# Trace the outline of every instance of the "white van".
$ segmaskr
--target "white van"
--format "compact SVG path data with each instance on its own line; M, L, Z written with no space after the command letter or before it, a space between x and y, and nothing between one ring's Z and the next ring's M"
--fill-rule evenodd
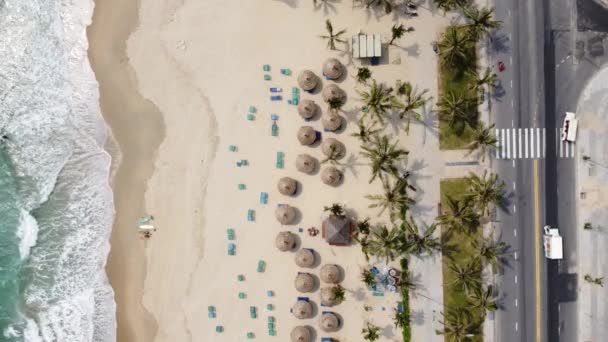
M558 259L558 260L563 258L563 243L562 238L559 234L559 228L552 228L549 226L545 226L544 229L543 242L545 253L545 257L549 259Z
M578 121L575 117L575 113L570 112L566 112L566 113L562 127L560 137L562 141L575 142L577 134Z

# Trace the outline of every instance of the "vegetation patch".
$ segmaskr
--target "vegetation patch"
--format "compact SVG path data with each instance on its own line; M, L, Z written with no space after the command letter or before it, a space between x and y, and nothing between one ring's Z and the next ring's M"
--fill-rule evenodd
M409 292L410 288L407 286L400 286L400 293L402 298L403 312L408 318L404 323L401 328L402 328L402 337L404 342L411 342L411 324L410 313ZM400 262L402 273L409 273L408 260L404 257Z

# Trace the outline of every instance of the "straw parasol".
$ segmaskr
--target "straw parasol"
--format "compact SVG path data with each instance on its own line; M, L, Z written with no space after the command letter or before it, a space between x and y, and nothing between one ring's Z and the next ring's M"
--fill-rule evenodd
M312 317L313 312L313 308L311 303L306 301L298 301L292 306L292 311L295 317L299 319L307 319Z
M295 212L295 208L285 204L278 207L275 211L275 215L278 221L282 224L290 224L295 218L296 213Z
M286 251L292 250L295 248L296 244L296 238L294 234L288 231L285 231L278 233L275 240L275 244L277 248L281 251L285 252Z
M323 68L323 73L326 78L333 80L340 78L342 75L344 70L344 66L342 64L338 59L334 58L330 58L325 61Z
M320 271L320 276L322 281L328 283L332 284L336 284L340 282L340 270L338 266L334 264L327 264L323 265Z
M334 293L333 287L325 287L321 289L320 293L321 301L321 305L330 307L338 304L338 303L335 298Z
M299 141L302 145L312 145L317 139L317 134L313 127L309 126L303 126L298 130L297 137Z
M345 92L338 86L334 84L330 84L323 89L322 96L325 102L329 102L330 99L334 98L338 98L344 100L346 96Z
M305 326L297 326L292 329L290 336L292 342L308 342L312 341L312 335L310 329Z
M337 316L333 313L329 312L324 312L321 316L319 320L319 325L321 329L322 330L326 332L334 332L338 330L339 328L339 320Z
M331 166L324 168L321 174L321 178L323 183L327 185L334 186L338 186L343 176L342 172L335 167Z
M309 249L302 248L297 252L295 256L295 260L296 264L300 267L306 267L308 268L313 266L315 261L314 253Z
M296 180L289 177L284 177L279 180L279 181L277 186L280 193L287 196L291 196L295 194L297 189L297 182Z
M325 139L321 145L321 148L324 155L329 157L333 155L333 156L337 156L339 157L343 156L345 152L345 148L343 144L341 142L334 138L327 138L329 139Z
M300 116L305 119L309 119L313 117L315 115L317 108L317 106L313 100L307 99L302 99L299 103L297 109Z
M313 292L315 283L314 278L311 274L307 273L300 273L296 276L295 283L295 287L297 291L305 293L308 292Z
M306 91L310 91L317 87L318 82L318 78L312 71L308 70L303 70L298 76L298 83L299 87Z
M330 131L335 131L339 129L342 125L343 121L341 116L335 113L330 112L328 113L322 117L322 123L325 130Z
M307 154L301 154L297 156L296 161L296 167L298 171L309 174L313 172L315 169L317 164L317 160L311 156Z

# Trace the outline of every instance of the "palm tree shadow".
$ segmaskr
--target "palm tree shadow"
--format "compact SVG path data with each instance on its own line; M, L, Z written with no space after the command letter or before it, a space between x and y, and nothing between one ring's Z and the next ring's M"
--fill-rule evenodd
M358 120L358 117L357 117L360 111L360 107L353 107L355 108L345 110L341 110L344 115L347 122L355 122L355 124Z
M297 8L298 6L298 0L274 0L280 2L281 2L292 8Z
M493 88L491 94L491 98L494 100L498 102L502 102L501 99L506 95L506 91L501 81L499 81Z
M346 159L346 161L341 163L341 166L345 169L349 170L356 179L358 175L358 174L356 170L356 167L366 165L358 162L358 155L353 153L351 153Z
M493 50L498 53L507 53L511 52L510 41L510 40L507 34L503 32L501 32L494 35L490 43Z
M315 6L314 10L317 11L322 10L324 15L330 15L330 12L334 13L332 14L337 14L336 4L342 2L339 0L319 0L317 5Z
M399 48L406 52L409 57L419 57L420 55L420 46L418 42L416 42L406 46L399 46Z
M395 336L394 331L394 326L391 324L389 324L387 325L381 329L381 333L380 334L385 337L390 339L394 337Z
M367 293L366 289L360 287L356 290L352 292L352 296L355 300L359 302L364 301L367 297Z
M418 326L421 326L425 324L425 318L424 311L422 310L412 310L410 315L411 323Z

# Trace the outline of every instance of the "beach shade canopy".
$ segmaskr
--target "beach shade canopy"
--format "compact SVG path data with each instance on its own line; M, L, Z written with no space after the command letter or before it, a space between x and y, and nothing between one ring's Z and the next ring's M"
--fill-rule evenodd
M329 312L324 312L319 319L319 325L321 329L325 332L334 332L338 330L339 328L339 320L337 316L333 313Z
M340 61L338 59L334 58L330 58L325 61L325 62L323 66L323 73L326 78L333 80L337 79L341 77L344 71L344 67Z
M301 117L305 119L309 119L313 117L315 115L317 108L317 106L313 100L307 99L302 99L299 103L297 107L298 112Z
M292 310L292 312L295 317L299 319L307 319L312 317L313 312L313 308L311 303L307 301L298 301L293 305Z
M296 276L295 283L295 287L297 291L305 293L308 292L313 292L315 283L314 278L311 274L307 273L300 273Z
M333 264L326 264L322 266L320 273L320 277L323 282L332 284L336 284L340 282L340 278L341 274L340 270L338 266Z
M311 342L312 340L312 335L310 329L305 326L297 326L292 329L290 336L292 342Z
M341 116L335 113L329 112L322 117L322 120L323 128L328 131L335 131L339 129L342 125L343 121Z
M294 195L297 189L297 182L296 180L289 177L282 177L279 181L277 185L279 192L284 195L289 196L290 196Z
M352 233L352 222L347 217L343 216L330 215L328 218L323 221L322 228L322 234L327 243L331 245L344 246L350 244Z
M310 91L317 87L318 82L318 78L312 71L308 70L303 70L298 76L298 84L300 88L306 91Z
M317 164L317 160L313 157L307 154L301 154L297 156L296 161L296 167L298 171L309 174L313 172L315 169Z
M275 241L276 247L281 251L286 252L284 251L289 251L294 249L296 245L296 238L294 234L288 231L284 231L277 234Z
M335 167L331 166L324 168L321 174L321 179L324 184L332 186L338 186L343 176L342 172Z
M335 98L345 100L346 96L345 92L338 86L334 84L330 84L323 89L322 96L325 102L329 102L329 100Z
M344 156L345 152L345 147L341 142L334 138L327 138L329 139L325 139L321 145L321 148L324 155L328 157L333 156L341 157Z
M312 267L314 264L315 260L314 253L309 249L302 248L297 252L295 256L295 260L296 264L300 267Z
M303 126L298 130L297 137L299 141L302 145L312 145L317 139L317 134L313 127L309 126Z
M278 221L282 224L290 224L295 218L296 213L294 208L288 205L284 204L285 205L278 206L276 210L275 211L275 215Z
M321 289L320 293L321 301L321 305L330 307L339 304L336 300L334 293L333 287L325 287Z

